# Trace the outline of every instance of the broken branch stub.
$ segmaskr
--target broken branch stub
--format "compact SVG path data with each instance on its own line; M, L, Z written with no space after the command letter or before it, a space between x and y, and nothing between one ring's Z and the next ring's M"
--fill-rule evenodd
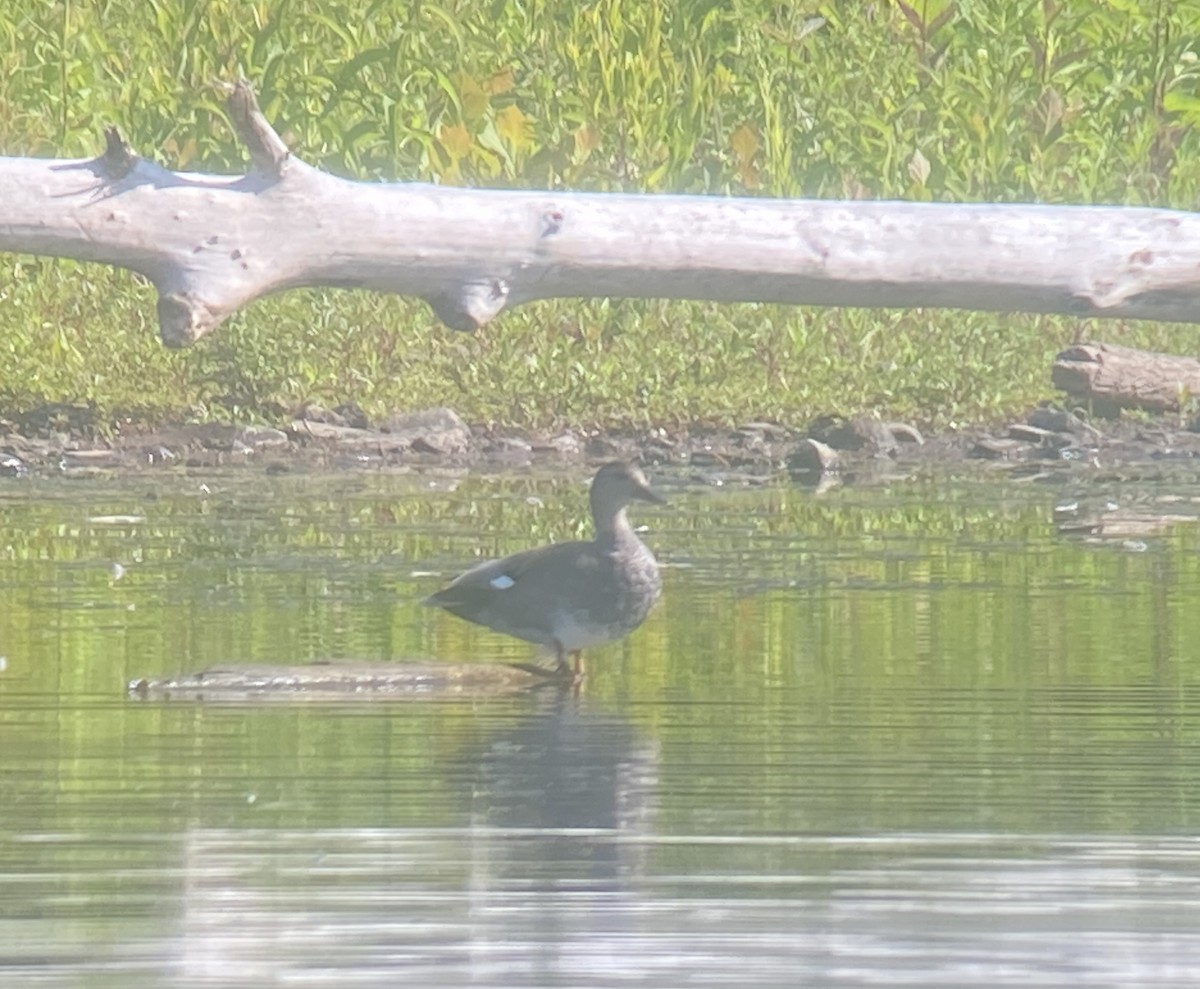
M1200 322L1200 215L1181 211L1116 207L779 200L699 196L562 193L447 188L422 183L363 183L333 177L296 159L262 114L247 82L230 89L230 115L254 166L245 177L173 172L138 156L111 130L102 156L87 160L0 159L0 250L70 257L122 266L144 274L158 288L160 336L168 346L190 345L255 298L297 286L355 287L420 297L453 329L474 330L510 306L549 297L664 298L850 306L937 307Z
M290 153L282 139L274 130L261 112L252 89L247 80L242 79L230 88L227 102L234 125L248 152L257 171L274 179L282 179Z

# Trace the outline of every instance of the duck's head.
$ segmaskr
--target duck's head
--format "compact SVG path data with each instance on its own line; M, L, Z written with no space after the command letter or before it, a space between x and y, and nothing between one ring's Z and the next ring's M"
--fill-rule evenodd
M665 504L664 500L650 488L645 475L636 464L625 462L612 462L601 467L593 479L590 490L590 499L594 516L614 515L631 502L639 500L659 504Z

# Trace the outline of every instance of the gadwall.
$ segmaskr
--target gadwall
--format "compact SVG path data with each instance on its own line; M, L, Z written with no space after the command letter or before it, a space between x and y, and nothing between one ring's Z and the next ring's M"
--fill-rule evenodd
M624 509L633 500L664 503L650 488L639 467L619 461L602 466L592 481L589 498L595 533L594 540L561 543L525 551L471 568L425 601L459 617L503 633L553 649L557 660L556 675L580 677L583 672L581 650L624 637L643 623L661 593L661 580L656 560L629 523ZM569 655L574 662L573 670L566 661Z

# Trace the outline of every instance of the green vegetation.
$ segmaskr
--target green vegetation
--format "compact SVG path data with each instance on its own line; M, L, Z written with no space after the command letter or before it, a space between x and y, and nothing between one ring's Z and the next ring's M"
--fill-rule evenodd
M213 82L244 75L256 85L265 112L301 157L335 173L365 178L522 187L750 195L1132 203L1191 208L1200 196L1200 0L1020 0L929 0L787 4L761 0L681 0L673 5L616 0L583 3L350 0L97 0L11 6L0 18L0 153L82 157L99 152L101 126L115 122L136 149L175 168L231 172L244 167ZM1047 365L1064 343L1093 335L1161 349L1194 350L1194 328L936 311L825 310L655 302L557 301L522 307L470 338L442 329L421 303L332 290L291 293L255 304L190 352L165 352L155 338L152 291L125 272L7 255L0 260L0 408L17 412L47 402L90 403L112 424L124 417L271 417L303 401L358 401L368 412L449 403L471 420L529 425L807 419L818 412L878 410L936 425L1008 413L1050 393Z

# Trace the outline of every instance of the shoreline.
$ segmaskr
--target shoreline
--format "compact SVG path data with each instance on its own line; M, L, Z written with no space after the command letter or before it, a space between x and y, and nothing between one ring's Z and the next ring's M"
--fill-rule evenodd
M398 413L375 429L363 422L351 426L341 414L315 409L278 427L234 422L135 426L105 437L65 418L57 428L46 426L0 432L0 478L87 471L146 472L174 468L243 468L273 473L435 467L513 469L533 465L567 468L609 459L637 459L649 467L683 468L711 475L714 484L739 478L749 483L784 473L815 483L835 477L850 481L869 475L903 476L906 471L985 462L1027 479L1039 472L1057 473L1141 463L1200 461L1200 432L1193 432L1178 415L1140 416L1090 421L1052 406L1038 406L1019 420L968 426L923 437L914 427L865 417L854 419L824 416L800 430L772 422L749 422L733 429L703 425L604 430L570 429L544 433L468 424L447 408Z

